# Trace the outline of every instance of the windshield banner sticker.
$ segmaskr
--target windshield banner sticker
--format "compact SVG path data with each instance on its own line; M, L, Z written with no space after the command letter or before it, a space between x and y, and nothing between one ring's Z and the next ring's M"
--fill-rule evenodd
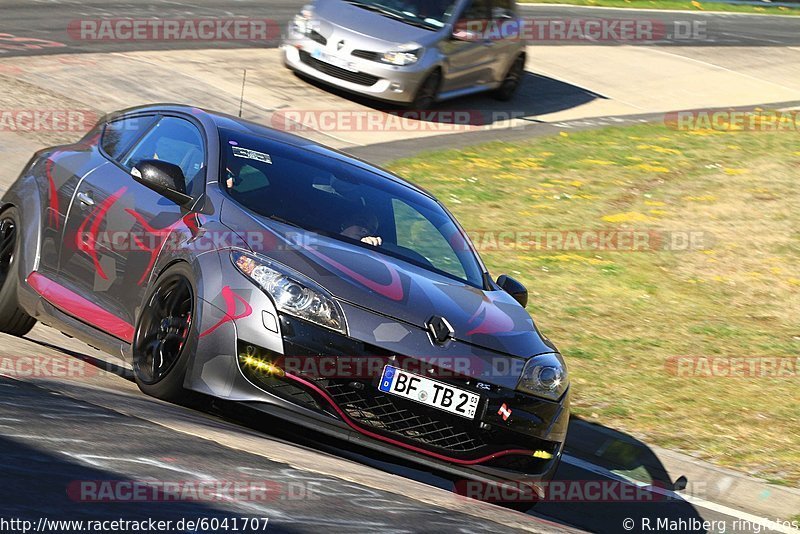
M260 152L240 147L234 146L230 148L232 148L233 154L236 157L249 159L261 162L268 164L272 164L272 161L270 155Z

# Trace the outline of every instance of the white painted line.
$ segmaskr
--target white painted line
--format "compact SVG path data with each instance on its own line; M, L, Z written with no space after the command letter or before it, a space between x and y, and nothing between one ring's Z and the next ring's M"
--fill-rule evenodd
M779 524L774 521L703 499L652 486L646 483L632 479L573 456L564 454L561 461L574 466L611 479L629 483L675 500L682 500L691 504L725 515L741 519L773 531L788 534L800 534L800 530L792 528L787 525Z

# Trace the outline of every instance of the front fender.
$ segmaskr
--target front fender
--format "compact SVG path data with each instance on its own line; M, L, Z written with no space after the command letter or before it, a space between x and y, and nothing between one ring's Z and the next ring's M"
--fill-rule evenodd
M18 300L20 307L30 315L35 315L36 307L39 297L25 281L32 271L38 270L41 251L43 224L46 204L43 200L43 192L39 183L33 175L25 174L15 181L3 196L2 201L2 211L12 206L17 208L19 216L19 237L22 241L19 256L16 263L16 274L21 282L18 286Z

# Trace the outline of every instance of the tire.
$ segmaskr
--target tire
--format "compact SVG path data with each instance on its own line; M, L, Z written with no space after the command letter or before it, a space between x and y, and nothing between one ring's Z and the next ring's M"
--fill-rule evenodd
M18 306L18 298L19 278L17 265L22 244L18 232L20 218L17 208L11 207L0 213L0 332L22 337L29 332L37 321Z
M441 70L436 69L424 80L418 89L414 99L408 107L413 110L422 111L430 109L437 101L438 95L442 80L442 75Z
M515 59L502 83L500 87L493 92L493 97L500 101L508 101L512 99L521 85L524 73L525 57L521 55Z
M157 280L148 292L137 321L132 348L135 383L146 394L163 400L180 404L193 404L200 395L184 389L183 385L190 359L196 353L199 337L199 326L198 301L193 271L189 265L182 262L169 267Z

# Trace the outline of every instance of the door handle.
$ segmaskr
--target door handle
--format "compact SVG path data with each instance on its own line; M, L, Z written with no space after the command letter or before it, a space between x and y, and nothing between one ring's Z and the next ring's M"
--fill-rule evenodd
M89 194L81 192L82 193L78 193L77 197L80 202L86 206L92 207L95 203L94 201Z

